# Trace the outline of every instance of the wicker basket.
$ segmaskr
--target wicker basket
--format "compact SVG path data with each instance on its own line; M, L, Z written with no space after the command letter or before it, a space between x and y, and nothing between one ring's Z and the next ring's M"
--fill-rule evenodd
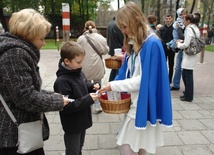
M116 114L127 113L130 108L131 100L130 94L125 93L121 93L121 100L113 101L111 101L107 100L107 94L103 95L100 96L99 99L101 105L104 112L111 114Z
M122 63L121 64L121 60L117 60L112 57L108 58L105 59L105 64L107 68L112 69L119 69L120 68Z

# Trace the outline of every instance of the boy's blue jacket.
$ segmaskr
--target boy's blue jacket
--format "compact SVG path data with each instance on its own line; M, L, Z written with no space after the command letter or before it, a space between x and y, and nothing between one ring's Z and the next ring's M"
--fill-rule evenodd
M152 125L156 125L156 122L159 121L164 125L168 126L172 126L172 108L171 101L170 86L168 76L168 72L166 62L165 54L161 43L159 39L155 36L150 36L146 41L142 47L140 53L140 59L142 75L139 93L138 101L137 106L135 126L138 128L145 129L148 120ZM119 72L115 80L120 80L124 79L129 77L128 76L127 61L129 56L126 56L125 60L119 71Z

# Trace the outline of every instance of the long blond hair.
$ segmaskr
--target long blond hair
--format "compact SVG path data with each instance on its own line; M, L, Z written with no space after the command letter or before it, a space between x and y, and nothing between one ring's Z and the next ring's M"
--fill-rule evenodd
M127 26L128 26L133 40L134 40L134 44L133 48L136 53L138 53L142 45L143 40L145 40L148 34L148 21L138 6L133 2L129 1L123 7L118 10L116 17L116 23L119 28L121 28ZM127 54L130 54L131 46L129 43L130 39L125 33L124 35L124 44L126 48L127 52Z

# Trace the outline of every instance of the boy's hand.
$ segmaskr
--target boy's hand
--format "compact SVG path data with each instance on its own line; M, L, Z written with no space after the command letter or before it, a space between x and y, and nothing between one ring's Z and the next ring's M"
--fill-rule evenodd
M91 98L92 96L93 101L96 101L98 98L98 93L90 93Z
M100 89L100 85L101 84L97 83L95 85L94 83L94 88L92 89L96 90L99 90Z

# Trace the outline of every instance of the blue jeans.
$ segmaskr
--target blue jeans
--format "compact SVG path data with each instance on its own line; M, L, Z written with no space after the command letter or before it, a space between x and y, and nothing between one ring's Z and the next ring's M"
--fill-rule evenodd
M172 86L176 88L180 89L180 83L182 72L181 65L183 56L183 52L181 51L179 51L176 58L175 75L174 73L173 83Z

